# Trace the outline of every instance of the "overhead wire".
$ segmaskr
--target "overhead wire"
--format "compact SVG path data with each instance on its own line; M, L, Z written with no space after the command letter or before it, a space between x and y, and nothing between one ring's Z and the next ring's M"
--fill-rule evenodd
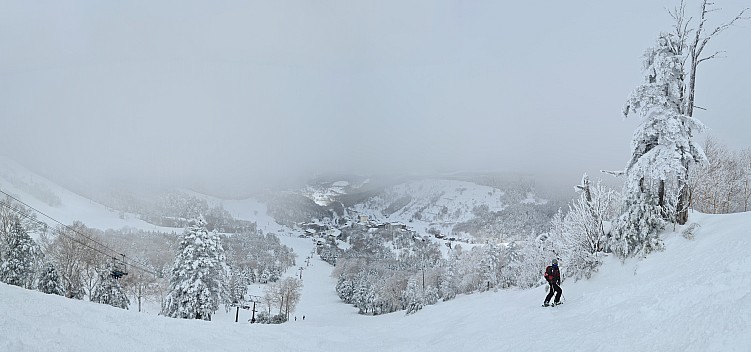
M8 193L0 189L0 193L5 195L9 198L34 211L62 226L66 229L104 248L110 252L123 258L115 260L121 260L124 264L150 274L157 276L156 273L143 267L145 265L132 260L127 260L126 255L115 250L91 237L86 235L79 231L55 219L41 211L31 206ZM48 224L40 220L25 213L11 204L0 199L0 204L29 220L34 221L46 228ZM115 258L112 254L106 253L101 250L81 241L78 239L69 235L63 231L60 231L59 234L79 244L105 256Z

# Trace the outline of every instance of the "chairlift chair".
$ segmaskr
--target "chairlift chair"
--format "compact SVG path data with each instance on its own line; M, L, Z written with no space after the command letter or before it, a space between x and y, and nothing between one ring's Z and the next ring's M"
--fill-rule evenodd
M125 262L125 255L121 253L121 258L113 257L113 262L111 276L116 279L118 279L122 277L123 276L128 275L127 268L127 266Z

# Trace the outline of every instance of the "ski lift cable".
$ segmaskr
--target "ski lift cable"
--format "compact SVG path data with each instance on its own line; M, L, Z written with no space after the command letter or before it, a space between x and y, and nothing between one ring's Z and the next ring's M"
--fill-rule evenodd
M45 223L29 215L22 212L18 209L15 208L11 205L5 202L0 200L0 204L11 210L15 212L19 215L29 220L34 221L41 225L46 225ZM71 237L66 234L61 232L60 234L74 241L81 245L108 257L112 255L106 253L79 240Z
M81 245L108 257L116 258L117 255L123 258L121 259L115 259L121 261L125 264L147 273L157 276L157 274L150 270L143 268L144 264L136 262L132 260L127 260L125 255L80 232L65 224L34 208L12 196L0 189L0 193L4 194L14 200L32 210L59 224L65 228L99 245L115 255L110 254L81 241L63 232L59 232L59 234ZM17 213L17 214L46 227L48 225L42 221L22 212L21 210L14 207L10 204L0 199L0 204Z
M153 275L158 276L155 272L144 268L144 264L132 260L128 260L126 256L98 242L97 243L111 252L116 254L117 256L114 256L79 240L71 236L64 232L59 232L59 234L108 258L112 257L128 266ZM42 221L22 212L6 202L0 200L0 205L4 206L9 209L15 212L19 215L25 218L36 222L41 225L46 226L47 224ZM75 230L63 224L61 225L85 238L92 240L90 238ZM122 257L122 259L116 258L118 256ZM53 221L59 222L53 219Z
M80 232L61 222L57 220L37 209L31 206L16 198L1 189L0 192L19 203L36 212L58 224L75 233L90 241L95 243L104 248L111 251L118 256L122 254L112 249L98 241Z

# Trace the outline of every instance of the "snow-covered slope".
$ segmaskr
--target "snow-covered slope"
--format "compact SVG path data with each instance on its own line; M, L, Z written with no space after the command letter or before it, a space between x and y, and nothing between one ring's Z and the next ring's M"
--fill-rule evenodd
M592 280L563 283L565 305L553 308L540 308L546 289L509 290L464 296L426 308L410 317L400 312L376 317L357 315L355 309L341 303L336 296L330 266L316 259L303 272L304 285L302 300L296 312L299 319L276 327L234 322L234 312L218 314L212 322L177 320L48 295L0 284L0 351L244 351L253 350L276 351L640 351L749 351L751 339L751 213L729 215L692 214L691 221L701 224L692 241L676 233L665 234L667 250L640 260L619 261L610 258ZM313 246L308 239L282 237L301 254ZM241 311L241 321L248 321L248 312Z
M65 224L70 224L75 221L80 221L89 227L101 229L117 229L128 227L145 230L171 232L176 229L158 227L136 218L133 214L117 212L91 200L78 195L31 171L9 159L0 157L0 189L36 209ZM38 219L53 227L58 225L53 221L38 214ZM0 194L0 199L5 199L5 195Z
M428 179L399 184L386 188L384 192L354 207L354 211L381 221L399 222L407 224L421 231L431 227L442 230L443 233L450 233L450 229L457 224L474 218L473 210L477 207L486 206L488 211L501 211L506 205L503 192L495 188L475 184L470 182L440 179Z
M268 215L268 210L267 205L256 199L251 198L226 200L185 189L181 189L180 191L206 201L211 207L220 206L229 212L235 219L255 222L260 230L266 232L283 233L291 230L277 223L272 217Z

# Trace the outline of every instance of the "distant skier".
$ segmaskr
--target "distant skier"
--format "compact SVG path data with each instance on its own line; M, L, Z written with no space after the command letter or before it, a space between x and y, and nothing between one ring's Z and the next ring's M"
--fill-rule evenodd
M558 263L557 259L552 259L552 265L548 266L545 271L544 276L547 281L549 285L549 292L545 299L543 306L545 307L549 306L550 300L555 292L555 298L553 302L553 306L560 304L560 299L562 294L562 290L560 287L560 272L558 267Z

